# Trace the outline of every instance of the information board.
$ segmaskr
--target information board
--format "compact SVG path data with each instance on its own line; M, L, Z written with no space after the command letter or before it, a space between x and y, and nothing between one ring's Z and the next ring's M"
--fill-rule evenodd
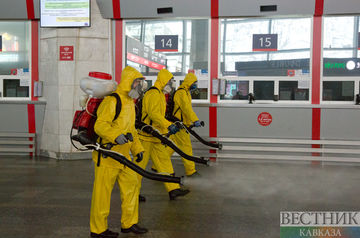
M163 54L156 52L148 46L145 45L139 41L130 37L126 37L127 59L133 62L150 67L151 68L158 69L162 69L166 67L166 56Z
M178 50L178 35L155 35L155 51L160 52L177 52Z
M253 34L253 51L277 51L278 43L278 35L276 34Z
M41 27L86 27L90 26L90 0L40 0L40 11L41 9L40 18L40 23Z

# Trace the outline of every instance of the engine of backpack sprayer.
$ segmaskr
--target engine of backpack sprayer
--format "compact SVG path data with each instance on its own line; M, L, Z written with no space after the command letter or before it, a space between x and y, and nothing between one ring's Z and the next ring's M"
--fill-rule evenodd
M76 135L71 134L71 139L79 142L84 145L85 144L90 144L96 142L97 136L94 130L94 126L96 119L96 111L105 96L110 95L116 88L117 84L112 80L112 76L110 74L99 72L89 72L88 76L80 80L80 88L87 94L80 97L79 103L83 110L76 111L73 120L73 124L72 129L78 130Z

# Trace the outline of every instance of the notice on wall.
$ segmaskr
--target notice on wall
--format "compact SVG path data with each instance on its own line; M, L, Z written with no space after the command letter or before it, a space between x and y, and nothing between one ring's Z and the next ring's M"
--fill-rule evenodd
M30 86L30 79L28 78L23 78L25 79L20 79L20 86L28 86L26 87Z
M272 115L270 113L266 112L261 112L258 116L257 121L258 119L258 123L262 126L269 126L272 122Z
M309 89L310 87L310 80L299 80L298 83L298 88L301 89Z
M74 57L74 47L72 46L60 46L60 51L59 53L60 61L73 61Z
M278 35L276 34L253 34L253 51L277 51L278 43Z
M208 80L198 80L198 88L208 88Z

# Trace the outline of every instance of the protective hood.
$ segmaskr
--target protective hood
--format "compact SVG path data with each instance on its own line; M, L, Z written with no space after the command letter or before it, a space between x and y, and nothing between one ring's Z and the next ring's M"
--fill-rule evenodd
M161 90L163 89L170 79L174 77L172 73L166 69L162 69L158 74L157 79L154 85L157 88Z
M192 84L196 82L197 81L197 77L192 73L188 73L185 77L184 81L183 82L180 86L179 88L184 88L188 90Z
M141 73L132 67L130 66L128 66L124 68L121 74L121 80L117 87L116 92L120 94L125 94L127 95L131 89L132 84L135 79L138 78L142 78L143 76Z

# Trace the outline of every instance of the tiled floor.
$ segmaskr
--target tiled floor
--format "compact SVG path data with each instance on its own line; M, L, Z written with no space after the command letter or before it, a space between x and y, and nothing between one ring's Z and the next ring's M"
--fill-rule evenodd
M161 183L144 179L142 194L147 197L147 202L140 205L140 223L151 231L141 237L147 238L197 238L201 237L218 238L243 237L250 238L279 237L279 211L360 211L360 167L352 165L319 165L284 163L254 162L219 162L214 166L208 167L198 166L202 177L187 180L191 193L176 201L169 201L167 193ZM76 238L89 237L89 215L92 189L93 165L90 160L70 161L58 161L51 159L8 158L0 157L0 238ZM118 189L115 185L109 219L109 227L116 231L120 231L120 201ZM183 169L180 160L175 160L174 164L177 174L183 174ZM120 237L133 237L136 235L120 234Z

